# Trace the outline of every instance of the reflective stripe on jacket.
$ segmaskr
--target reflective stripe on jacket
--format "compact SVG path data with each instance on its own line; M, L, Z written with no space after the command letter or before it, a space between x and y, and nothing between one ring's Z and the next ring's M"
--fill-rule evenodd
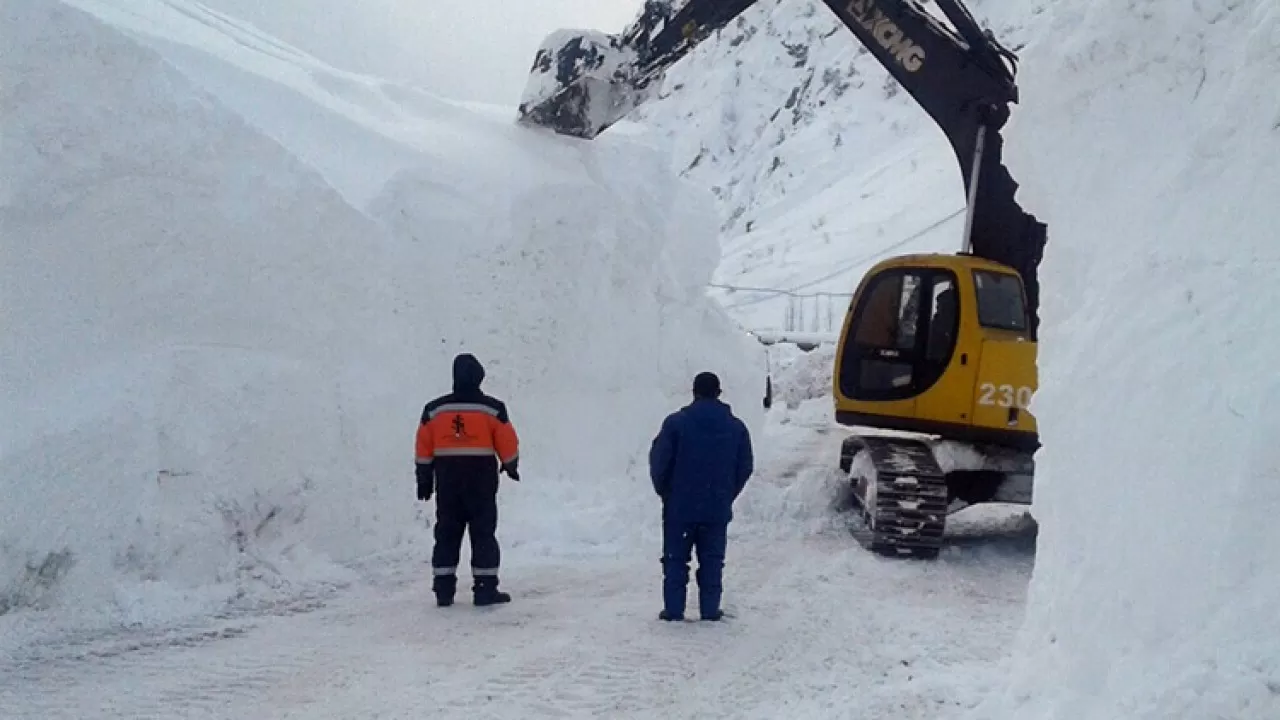
M416 446L416 460L418 464L429 464L444 457L491 457L496 455L503 465L518 459L518 438L503 403L482 393L459 393L455 392L432 401L424 409L417 433Z

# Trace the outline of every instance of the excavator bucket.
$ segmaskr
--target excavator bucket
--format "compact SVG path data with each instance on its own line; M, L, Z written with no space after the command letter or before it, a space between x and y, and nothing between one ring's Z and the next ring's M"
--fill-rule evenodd
M738 15L757 0L645 0L635 19L618 35L578 30L558 30L547 37L538 50L518 110L518 122L544 127L560 134L592 139L651 97L650 87L657 87L667 68L679 61L697 44Z
M592 31L560 30L549 35L538 50L518 110L518 122L549 128L559 134L591 139L623 117L644 100L645 92L635 86L636 50L628 45L621 36Z

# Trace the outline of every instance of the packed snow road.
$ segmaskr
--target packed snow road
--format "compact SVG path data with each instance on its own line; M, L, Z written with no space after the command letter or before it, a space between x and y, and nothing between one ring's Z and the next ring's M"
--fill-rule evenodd
M660 606L658 549L645 547L619 558L509 560L502 583L516 598L510 606L476 609L465 593L453 608L434 607L427 564L398 568L381 583L355 586L320 601L178 630L112 635L74 642L22 648L0 663L0 702L10 718L170 717L267 718L388 718L433 716L473 718L610 717L775 717L946 718L971 706L1002 680L1002 661L1021 617L1034 552L1025 536L1007 535L977 511L956 516L957 531L985 530L993 535L955 539L937 562L899 562L868 555L838 528L788 536L746 519L733 527L726 571L726 622L662 623L655 618ZM794 481L795 458L782 453L761 468L760 483Z

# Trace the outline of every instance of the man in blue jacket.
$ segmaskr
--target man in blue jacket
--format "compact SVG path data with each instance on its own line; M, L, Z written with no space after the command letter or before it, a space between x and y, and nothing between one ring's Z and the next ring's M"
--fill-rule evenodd
M674 621L684 619L690 559L696 547L698 563L699 610L703 620L721 620L722 573L727 543L727 527L732 518L732 506L753 471L753 455L747 427L719 397L721 391L718 376L704 371L694 379L693 402L667 417L651 446L649 459L652 482L663 503L663 526L664 608L659 618Z

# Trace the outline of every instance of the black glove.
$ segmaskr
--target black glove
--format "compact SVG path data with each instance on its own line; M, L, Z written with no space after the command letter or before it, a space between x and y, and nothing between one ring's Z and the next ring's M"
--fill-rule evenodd
M424 502L429 500L433 493L433 481L432 468L428 465L416 465L417 489L417 499Z
M518 460L513 460L510 462L502 465L502 469L512 480L519 481L520 479L517 466L518 464Z

